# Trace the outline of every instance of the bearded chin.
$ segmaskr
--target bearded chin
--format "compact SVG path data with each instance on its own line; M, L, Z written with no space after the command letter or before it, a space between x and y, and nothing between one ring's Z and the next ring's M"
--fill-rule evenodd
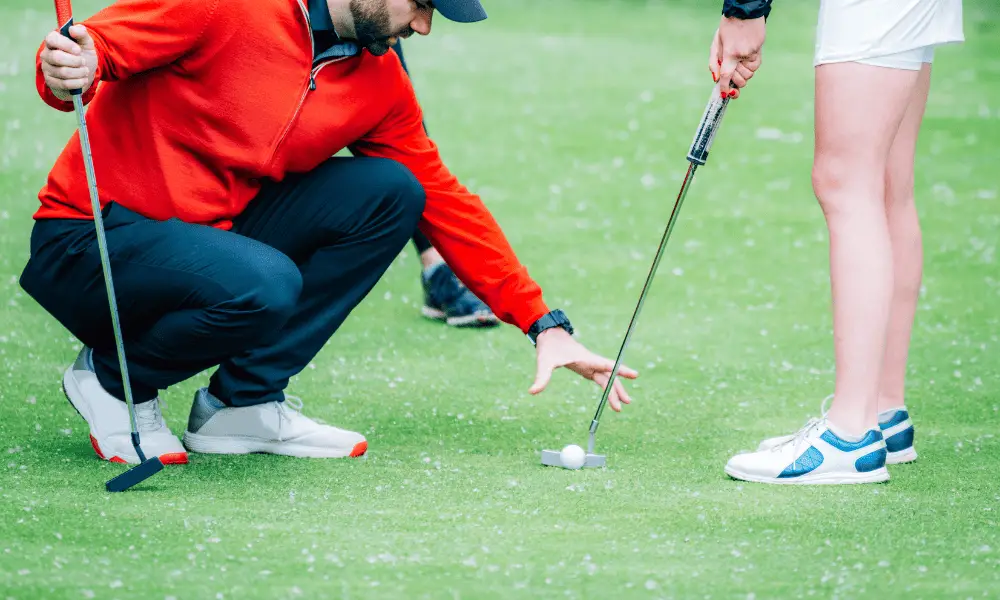
M387 39L381 40L372 40L362 44L373 56L381 56L389 52L390 48L390 45Z
M390 49L388 39L380 34L375 32L373 28L363 26L356 29L357 42L375 56L380 56L386 54Z
M391 49L388 41L389 19L387 12L383 6L376 7L377 1L373 3L371 0L351 0L350 7L354 21L356 38L359 44L375 56L380 56L385 54Z

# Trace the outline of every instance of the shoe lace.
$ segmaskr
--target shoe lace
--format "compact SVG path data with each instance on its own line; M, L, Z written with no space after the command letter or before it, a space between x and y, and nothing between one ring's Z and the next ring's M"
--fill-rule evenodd
M805 425L798 430L792 437L773 447L771 451L779 451L789 444L794 444L793 449L793 454L798 457L798 451L801 445L811 434L815 430L825 425L829 404L834 396L831 394L824 399L821 404L820 417L813 417L808 420Z
M278 411L280 416L284 419L291 421L301 417L306 418L302 412L304 404L300 397L288 394L285 394L285 402L278 402ZM312 418L313 421L323 424L324 423L321 419Z
M160 408L161 399L153 399L153 400L135 405L135 410L137 426L140 431L154 431L159 429L165 425Z

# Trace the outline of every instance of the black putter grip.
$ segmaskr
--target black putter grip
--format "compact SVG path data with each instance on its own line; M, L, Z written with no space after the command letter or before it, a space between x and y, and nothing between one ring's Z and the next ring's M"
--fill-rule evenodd
M70 35L69 30L73 23L71 0L54 0L55 9L60 33L68 39L72 39ZM82 94L82 89L69 90L72 95L78 95Z
M687 156L688 161L700 166L706 164L711 146L719 127L729 101L729 97L723 98L717 87L713 87L713 91Z

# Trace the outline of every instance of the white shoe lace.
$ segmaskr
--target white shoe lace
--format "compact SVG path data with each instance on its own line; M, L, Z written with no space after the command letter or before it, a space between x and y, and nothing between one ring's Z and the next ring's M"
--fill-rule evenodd
M803 427L799 430L790 438L774 446L770 451L775 452L783 450L787 445L792 444L793 448L792 454L796 457L793 461L793 468L797 468L797 459L799 455L799 450L801 446L810 436L814 431L825 426L829 402L833 399L834 395L829 395L822 401L821 405L820 418L814 417L809 419Z
M278 412L281 417L290 421L300 418L305 418L321 424L325 424L322 420L314 418L306 417L302 412L304 404L301 398L293 395L285 394L285 402L278 402Z
M152 432L160 429L165 425L159 405L161 399L153 399L153 400L135 405L135 409L137 425L140 431Z

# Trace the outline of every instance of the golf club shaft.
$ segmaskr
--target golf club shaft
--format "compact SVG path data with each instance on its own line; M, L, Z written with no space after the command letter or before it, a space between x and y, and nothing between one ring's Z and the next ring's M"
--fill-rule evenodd
M141 449L134 404L127 366L107 246L89 136L82 99L82 90L71 90L71 96L78 123L78 127L88 186L104 278L110 309L113 329L125 396L129 414L131 429L131 440L141 462L147 461ZM55 0L55 6L59 29L64 36L70 39L69 28L73 25L72 8L69 0Z
M657 251L617 356L615 363L589 428L588 453L594 453L595 435L599 425L600 418L606 405L621 366L623 356L633 333L636 323L657 270L664 251L697 168L707 162L709 151L728 104L728 97L723 98L717 86L715 86L687 156L689 166L662 237Z
M594 452L594 435L599 425L599 421L605 407L616 377L619 371L624 353L628 345L652 282L656 273L667 243L674 227L680 210L698 166L692 162L689 166L673 209L662 237L651 267L639 297L639 299L620 348L611 375L591 424L590 431L590 439L588 443L588 452Z
M133 444L140 456L140 460L145 461L139 448L138 431L121 330L118 311L104 229L100 203L96 182L87 125L80 95L73 95L72 99L77 116L81 143L93 213L102 266L110 308L113 329L125 396L129 411L132 432Z

